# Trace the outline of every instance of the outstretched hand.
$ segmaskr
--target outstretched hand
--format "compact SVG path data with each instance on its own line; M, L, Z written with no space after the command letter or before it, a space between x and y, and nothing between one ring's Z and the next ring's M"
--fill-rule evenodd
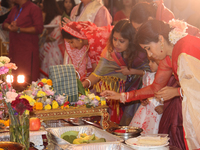
M114 72L119 72L123 74L124 75L131 75L131 73L129 69L128 70L127 66L121 66L121 70L117 70Z
M65 17L62 19L65 21L62 21L63 27L68 23L72 21L71 20Z
M102 96L106 98L106 99L119 100L120 100L120 93L118 93L114 91L104 90L106 91L104 91L101 93L99 94Z

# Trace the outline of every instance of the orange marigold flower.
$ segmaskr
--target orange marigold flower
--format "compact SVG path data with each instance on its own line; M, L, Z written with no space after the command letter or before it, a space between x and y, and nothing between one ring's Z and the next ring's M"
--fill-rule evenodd
M47 81L47 85L48 85L52 86L53 84L51 79L48 79Z
M34 105L36 110L42 110L43 108L43 103L41 102L36 102L35 105Z
M4 124L5 126L9 126L9 119L5 121Z

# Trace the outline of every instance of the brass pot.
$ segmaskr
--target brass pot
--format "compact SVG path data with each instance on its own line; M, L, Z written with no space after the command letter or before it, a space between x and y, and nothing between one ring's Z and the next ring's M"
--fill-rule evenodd
M5 141L1 141L0 144L0 148L3 148L5 150L25 150L25 147L22 145L16 142Z

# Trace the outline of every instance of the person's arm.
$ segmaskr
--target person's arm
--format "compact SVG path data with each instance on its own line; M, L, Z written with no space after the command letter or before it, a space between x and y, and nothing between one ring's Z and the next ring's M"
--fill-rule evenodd
M140 70L132 68L128 69L127 66L121 66L121 70L116 70L116 72L120 72L124 75L143 75L144 73L144 71L142 70Z
M95 84L99 81L99 78L92 73L91 75L90 73L90 76L82 82L83 87L85 88L89 88Z
M161 61L160 61L158 69L156 73L156 75L153 83L150 85L138 90L134 90L129 92L119 93L112 91L105 91L100 94L108 99L121 100L119 101L123 103L127 102L131 102L132 101L145 99L151 97L153 97L155 92L159 91L162 88L166 86L172 74L172 69L167 63L165 59Z
M31 14L31 16L33 21L33 26L29 27L21 27L17 26L17 20L10 23L10 24L7 22L6 22L2 25L4 26L4 30L6 30L12 32L18 32L22 33L37 34L42 33L43 29L43 24L42 13L39 7L38 8L38 9L31 11L32 16Z
M33 21L33 27L35 28L35 32L34 30L30 28L29 29L25 29L23 30L22 28L22 33L23 31L26 32L30 32L36 34L40 34L42 33L44 28L43 25L43 18L41 9L38 7L34 8L31 12L31 16Z
M128 92L127 91L126 98L127 96L126 102L128 102L136 100L145 99L151 97L153 97L155 92L159 91L162 88L166 86L172 74L172 69L167 63L165 59L161 61L160 61L158 69L155 76L154 82L152 84L141 89Z

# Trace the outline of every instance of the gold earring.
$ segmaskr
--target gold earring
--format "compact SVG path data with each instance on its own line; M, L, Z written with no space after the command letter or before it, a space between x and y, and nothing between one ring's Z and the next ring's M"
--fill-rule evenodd
M82 42L81 38L79 42L82 43L83 41Z
M163 52L163 49L164 45L161 41L161 52Z

